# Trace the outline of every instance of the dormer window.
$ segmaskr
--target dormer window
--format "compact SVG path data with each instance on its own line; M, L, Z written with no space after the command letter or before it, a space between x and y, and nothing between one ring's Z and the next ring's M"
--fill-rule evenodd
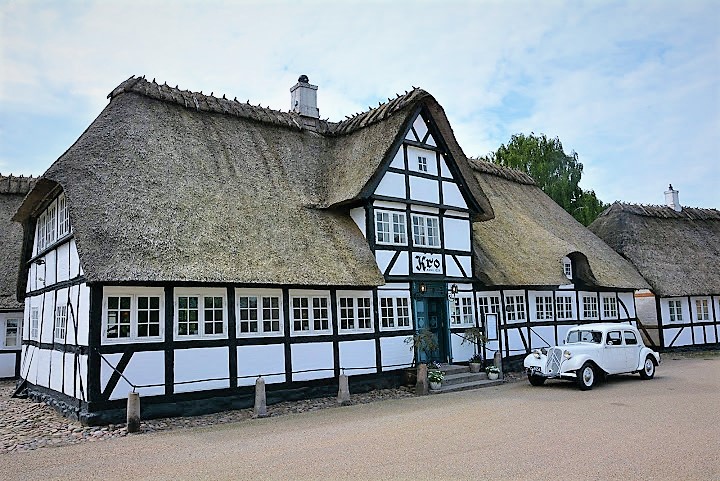
M58 198L52 201L45 210L37 217L36 245L38 253L47 248L70 233L72 229L70 224L69 213L65 196L62 193Z
M573 277L572 266L571 260L567 257L563 257L563 269L564 273L567 278L572 280Z
M428 168L427 157L422 156L418 156L418 170L422 172L427 172Z

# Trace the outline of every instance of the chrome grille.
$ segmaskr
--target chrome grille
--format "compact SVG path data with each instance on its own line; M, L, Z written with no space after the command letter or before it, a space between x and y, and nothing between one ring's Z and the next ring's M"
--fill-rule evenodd
M552 348L548 351L548 355L546 367L546 371L548 375L555 375L559 373L562 354L562 349L556 348Z

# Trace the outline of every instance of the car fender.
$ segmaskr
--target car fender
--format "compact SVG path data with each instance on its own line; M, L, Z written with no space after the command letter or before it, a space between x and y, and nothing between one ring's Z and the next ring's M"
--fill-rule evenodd
M585 353L581 354L574 355L569 359L565 359L560 368L561 372L576 371L581 368L586 361L590 361L595 363L591 356Z
M651 356L656 360L656 365L660 365L660 354L647 347L643 347L640 352L637 368L638 371L643 369L645 360L649 354Z
M526 356L524 360L523 364L525 368L534 367L540 367L540 368L544 367L547 361L547 357L545 355L541 355L539 359L532 354Z

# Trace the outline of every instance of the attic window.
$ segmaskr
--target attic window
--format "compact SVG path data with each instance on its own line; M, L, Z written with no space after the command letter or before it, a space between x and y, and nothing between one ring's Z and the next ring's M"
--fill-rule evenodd
M563 260L563 269L564 273L567 278L572 280L573 275L572 270L572 265L571 261L568 257L564 257Z
M427 158L423 156L418 156L418 170L422 172L426 172L428 171L428 167Z
M44 250L63 238L71 232L71 228L65 195L62 194L50 203L44 212L39 215L37 220L36 239L37 252Z

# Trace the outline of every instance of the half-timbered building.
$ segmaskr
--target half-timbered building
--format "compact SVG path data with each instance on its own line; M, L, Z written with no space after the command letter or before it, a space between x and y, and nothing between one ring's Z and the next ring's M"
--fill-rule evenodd
M636 292L639 321L661 349L690 347L691 346L718 347L720 339L720 211L713 209L682 207L679 201L679 192L671 187L665 192L666 206L614 203L591 224L590 229L631 262L649 283L650 288Z

